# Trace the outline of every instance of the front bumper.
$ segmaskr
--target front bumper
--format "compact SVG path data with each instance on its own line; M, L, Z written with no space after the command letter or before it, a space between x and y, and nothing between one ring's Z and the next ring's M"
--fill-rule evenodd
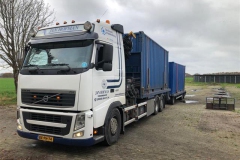
M95 144L99 142L100 141L95 140L92 136L92 138L84 139L71 139L58 137L54 137L54 139L53 143L64 144L64 145L81 146L90 146ZM37 140L38 140L38 134L29 133L18 130L17 131L18 135L24 138L32 139Z

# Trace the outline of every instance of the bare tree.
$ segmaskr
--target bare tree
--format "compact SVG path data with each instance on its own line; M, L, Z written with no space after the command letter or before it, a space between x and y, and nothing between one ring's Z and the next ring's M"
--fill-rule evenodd
M31 29L36 29L39 27L43 27L47 26L53 22L54 18L53 13L54 15L54 10L50 10L50 6L45 4L43 0L0 0L0 58L6 62L13 69L13 73L15 88L17 92L18 72L22 67L25 49L25 46L28 42L30 38L30 33L29 35Z

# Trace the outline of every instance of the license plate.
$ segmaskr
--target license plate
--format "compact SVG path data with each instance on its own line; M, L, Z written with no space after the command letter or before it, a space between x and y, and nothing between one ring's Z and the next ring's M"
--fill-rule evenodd
M49 142L53 142L54 138L55 137L47 136L39 135L38 138L40 140Z

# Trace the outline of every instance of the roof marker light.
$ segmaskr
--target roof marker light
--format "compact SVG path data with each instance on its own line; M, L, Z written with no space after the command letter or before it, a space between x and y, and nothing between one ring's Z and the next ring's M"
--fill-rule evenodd
M58 21L57 23L56 21L56 25L59 25Z
M100 23L100 19L97 19L96 22Z
M64 20L64 24L67 24L66 20L65 22Z
M75 23L75 20L72 20L72 23Z
M105 21L107 22L105 23L110 24L110 21L108 20Z

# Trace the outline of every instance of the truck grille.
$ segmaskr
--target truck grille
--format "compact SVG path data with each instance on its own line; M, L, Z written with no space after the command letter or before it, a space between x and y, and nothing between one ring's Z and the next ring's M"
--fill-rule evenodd
M23 116L23 119L25 127L30 131L38 132L43 133L53 134L58 135L65 135L69 134L72 120L72 117L70 116L65 116L49 114L36 113L28 112L22 112ZM51 126L47 126L32 124L30 124L26 121L28 120L33 120L46 122L50 122L57 123L66 124L66 127L64 128L55 127Z
M75 91L51 91L51 92L36 90L32 90L22 89L21 92L22 103L27 104L35 105L48 106L65 106L70 107L74 106L75 100Z
M49 122L60 123L62 122L61 117L62 119L62 116L56 115L42 114L34 113L32 113L30 114L31 120L44 121Z
M59 135L63 135L61 134L62 130L61 128L54 127L44 126L32 124L31 123L30 128L29 130L37 132L46 133Z

